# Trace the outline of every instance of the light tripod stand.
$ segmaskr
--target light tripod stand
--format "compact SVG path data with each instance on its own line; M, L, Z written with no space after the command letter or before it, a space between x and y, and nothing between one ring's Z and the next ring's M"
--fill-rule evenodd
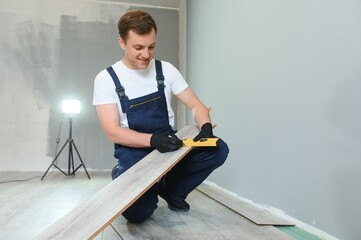
M66 176L75 175L75 173L80 167L84 167L84 169L89 179L90 179L90 177L87 171L84 163L81 157L73 139L72 138L72 119L70 116L69 121L69 137L62 147L61 149L56 155L54 159L42 177L41 179L42 181L52 166L56 167L59 170ZM68 168L67 173L65 172L56 165L59 156L66 146L67 145L69 146L68 155ZM75 170L74 167L74 163L73 148L75 149L78 157L81 163Z

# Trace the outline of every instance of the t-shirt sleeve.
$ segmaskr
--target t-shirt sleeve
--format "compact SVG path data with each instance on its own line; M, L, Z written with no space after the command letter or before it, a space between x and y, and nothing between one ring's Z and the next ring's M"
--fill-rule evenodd
M171 90L172 94L176 95L178 94L188 87L188 85L187 83L179 71L171 64L167 62L165 62L166 69L170 71L169 72L164 73L166 79L167 79L167 75L169 74L173 77L169 78L173 80L169 83L170 85Z
M107 70L102 70L96 77L94 83L93 101L93 105L99 105L106 104L117 103L117 97L114 84L110 76L106 71Z

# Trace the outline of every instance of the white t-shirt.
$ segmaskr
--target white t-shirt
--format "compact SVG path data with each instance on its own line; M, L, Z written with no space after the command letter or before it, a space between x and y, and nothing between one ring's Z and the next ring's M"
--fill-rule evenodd
M112 65L113 68L118 77L121 84L125 89L125 93L128 97L130 99L141 97L154 92L158 91L156 77L155 62L153 58L147 69L136 70L130 69L123 64L121 60ZM115 85L110 75L106 69L103 69L96 77L94 82L93 105L113 104L117 104L118 106L120 117L120 123L122 127L128 127L128 124L126 114L122 112L120 102L117 94L115 91ZM165 77L165 93L168 111L169 121L170 125L174 128L174 113L171 107L172 94L178 94L188 87L188 85L180 73L173 65L168 62L162 61L163 74Z

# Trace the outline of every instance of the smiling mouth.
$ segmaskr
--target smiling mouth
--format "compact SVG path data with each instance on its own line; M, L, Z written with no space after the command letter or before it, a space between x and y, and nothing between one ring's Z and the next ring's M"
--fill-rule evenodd
M139 59L142 64L147 64L149 61L149 59L144 60L140 59Z

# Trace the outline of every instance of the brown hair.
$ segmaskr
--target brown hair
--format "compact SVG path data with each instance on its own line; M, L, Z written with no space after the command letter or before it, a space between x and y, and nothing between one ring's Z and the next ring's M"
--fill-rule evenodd
M140 35L143 35L149 33L154 29L156 34L157 32L157 28L156 24L154 20L150 14L146 12L137 10L136 10L125 13L122 17L121 17L118 23L118 28L120 37L126 42L126 39L129 32L131 30L135 32Z

